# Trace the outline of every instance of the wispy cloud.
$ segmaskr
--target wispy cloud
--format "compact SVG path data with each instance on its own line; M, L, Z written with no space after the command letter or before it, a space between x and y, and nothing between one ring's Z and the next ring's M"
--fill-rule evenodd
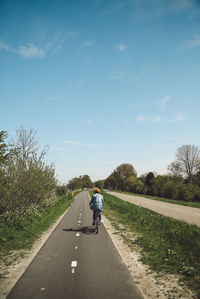
M170 100L170 96L168 95L166 96L164 96L159 102L159 106L161 110L161 111L165 111L166 105L169 100Z
M86 146L97 147L101 145L99 144L87 143L76 141L66 141L63 143L75 145Z
M169 120L169 122L174 123L178 123L184 120L185 116L184 118L184 114L179 112L179 113L176 114L174 118L173 116L173 118Z
M39 48L33 44L31 43L30 43L26 46L19 46L19 47L16 52L21 56L27 59L30 59L36 57L41 58L45 57L45 51L43 49Z
M92 125L93 123L93 121L92 120L88 120L87 123L88 125Z
M84 42L84 46L86 47L90 47L94 45L94 42L93 42L89 40L85 41Z
M109 76L108 77L112 79L123 79L125 75L126 74L122 71L113 71L107 75Z
M144 115L140 115L136 117L136 121L139 123L148 122L154 123L158 123L162 121L162 120L161 116L152 116Z
M119 44L118 43L117 48L120 52L123 52L127 47L127 46L123 44Z
M141 79L151 72L152 70L152 66L148 65L147 65L143 67L137 72L137 73L134 77L133 79L136 81Z
M10 46L4 42L2 41L0 41L0 50L3 50L10 51Z
M50 150L57 151L68 151L68 149L63 147L51 147Z
M137 122L141 123L145 121L146 120L145 116L141 115L140 115L136 117Z
M181 49L190 49L195 48L200 46L200 34L197 33L196 32L191 40L184 41L180 46Z
M34 57L41 58L45 57L45 51L41 48L38 47L31 43L27 43L29 44L25 46L19 46L18 48L12 47L4 42L2 41L0 41L0 50L4 50L13 53L15 53L27 59L34 58Z

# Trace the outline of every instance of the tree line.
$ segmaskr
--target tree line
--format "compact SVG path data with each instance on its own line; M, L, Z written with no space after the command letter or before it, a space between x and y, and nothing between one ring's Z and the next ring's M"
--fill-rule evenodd
M199 147L192 145L183 145L177 149L176 153L176 157L174 161L168 166L169 173L165 175L158 175L154 172L150 172L142 175L138 178L134 167L130 164L123 163L115 169L104 181L104 188L114 190L118 190L127 191L140 194L152 195L161 197L165 197L171 199L189 201L196 201L200 202L200 151Z
M200 148L194 145L183 145L176 150L175 159L168 167L168 174L164 175L158 175L154 172L149 172L138 177L135 169L133 165L126 163L120 165L105 179L94 182L93 183L88 175L81 176L71 179L64 189L69 189L73 190L77 189L90 188L96 186L101 189L103 188L113 190L118 190L131 192L139 194L159 196L160 197L165 197L171 199L189 201L200 201Z
M48 198L51 197L56 187L55 169L53 164L47 164L45 161L46 154L48 149L47 147L41 150L40 149L38 141L36 138L36 133L32 128L28 131L22 127L16 131L16 140L7 141L8 136L6 131L0 131L0 214L6 213L6 211L10 211L23 210L27 208L32 204L39 205Z

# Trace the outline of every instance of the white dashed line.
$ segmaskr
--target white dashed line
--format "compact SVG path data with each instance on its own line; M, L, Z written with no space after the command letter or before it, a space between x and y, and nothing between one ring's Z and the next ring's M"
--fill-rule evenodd
M72 268L77 267L77 261L73 261L72 260L71 265Z
M76 236L79 237L80 235L80 233L76 233Z
M81 221L78 221L78 223L81 223Z
M75 272L75 269L73 267L72 269L72 274L76 273Z
M75 250L79 249L78 248L78 246L75 246Z

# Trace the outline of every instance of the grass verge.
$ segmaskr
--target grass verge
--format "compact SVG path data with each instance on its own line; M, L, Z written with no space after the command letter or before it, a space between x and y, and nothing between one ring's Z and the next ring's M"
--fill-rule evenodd
M118 198L103 192L104 200L105 198L104 211L105 215L112 220L114 217L118 224L122 224L127 230L135 233L136 237L134 241L130 239L128 242L131 247L134 243L140 246L141 250L142 261L147 264L156 272L164 272L168 273L179 274L181 279L187 282L188 286L200 295L200 230L198 227L189 225L183 222L172 219L143 208L121 200Z
M132 193L133 192L126 192L115 190L117 191L113 191L113 192L117 192L122 194L126 194L130 195L135 196L146 198L147 198L159 201L170 203L180 205L187 206L191 207L200 208L200 203L198 202L189 202L178 200L174 200L166 198L159 197L148 195Z

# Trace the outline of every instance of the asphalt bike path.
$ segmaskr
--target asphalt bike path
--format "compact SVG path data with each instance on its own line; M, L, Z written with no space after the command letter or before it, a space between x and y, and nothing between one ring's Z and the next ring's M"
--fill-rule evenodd
M143 297L135 284L129 272L113 244L103 224L100 224L99 230L99 234L95 233L92 226L92 212L89 208L89 203L88 192L85 191L80 193L65 216L62 219L20 279L7 297L9 299L67 299L89 299L93 298L98 299L139 299Z

